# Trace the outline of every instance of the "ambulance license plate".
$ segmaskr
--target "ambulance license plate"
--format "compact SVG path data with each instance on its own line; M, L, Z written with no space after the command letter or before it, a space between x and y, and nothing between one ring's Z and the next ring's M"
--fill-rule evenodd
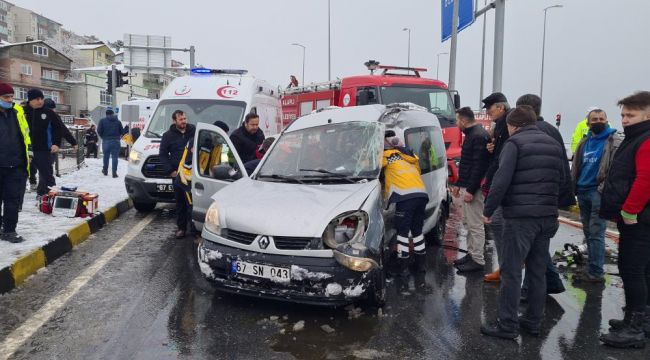
M231 272L235 274L240 274L262 278L264 278L280 282L290 282L290 268L269 266L241 261L233 260L231 267Z
M158 184L157 186L157 190L160 192L173 192L174 190L174 185L172 184Z

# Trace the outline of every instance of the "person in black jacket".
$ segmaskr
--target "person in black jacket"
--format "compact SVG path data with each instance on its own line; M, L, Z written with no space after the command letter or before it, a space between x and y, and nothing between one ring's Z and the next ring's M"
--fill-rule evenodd
M640 91L619 101L618 105L622 107L621 116L625 137L615 154L605 181L599 215L604 219L615 220L620 234L618 264L625 295L625 319L610 319L610 333L601 335L600 340L610 346L625 348L629 347L642 348L646 345L646 336L650 335L650 91Z
M95 129L94 123L85 133L85 145L87 150L86 157L90 157L92 153L93 156L94 154L94 158L97 158L98 151L98 147L97 143L99 139L98 135Z
M559 131L551 124L547 122L540 116L541 110L542 100L539 96L532 94L525 94L518 98L516 104L518 106L527 105L533 108L537 117L536 126L542 131L553 138L560 145L563 152L562 160L563 170L563 182L560 187L558 205L562 209L576 204L570 168L566 150L563 139ZM564 292L565 288L549 253L546 260L547 268L546 274L547 290L547 294L555 294ZM522 299L527 299L528 281L529 283L528 273L526 273L522 290Z
M113 178L118 178L117 172L118 160L120 149L120 142L121 138L125 133L122 125L112 109L108 109L106 112L106 117L101 119L98 124L97 133L102 138L103 165L102 172L105 177L108 173L109 157L112 161L112 174Z
M178 176L178 169L184 152L189 140L195 136L195 128L193 124L188 124L186 115L182 110L177 110L172 113L172 119L174 123L170 126L169 130L164 133L161 140L159 152L160 160L165 172L173 179L175 196L177 221L177 230L174 235L179 239L185 237L191 214L191 208L186 198Z
M498 169L493 178L483 215L485 223L489 223L497 207L501 206L503 210L504 224L501 267L501 285L499 295L498 320L496 324L482 326L481 331L484 335L513 339L518 336L520 328L533 335L539 334L544 308L546 292L545 270L550 240L558 230L558 197L563 175L561 146L552 138L536 127L536 114L530 106L520 106L507 115L507 124L510 137L505 143L501 152ZM522 317L518 318L518 307L520 298L522 263L529 275L528 306Z
M485 265L484 253L485 237L484 225L481 220L484 204L484 195L480 188L487 169L489 154L486 147L490 135L480 124L475 121L474 112L467 106L456 111L456 118L458 126L465 135L462 147L459 169L459 180L452 189L455 197L459 197L462 188L463 198L462 208L464 218L468 229L467 242L468 254L464 257L455 261L454 265L462 272L476 271L483 270Z
M38 89L32 89L28 91L28 103L23 107L30 131L30 136L32 140L32 146L34 154L33 163L38 172L38 178L37 195L41 196L48 193L50 187L56 184L53 172L52 154L57 153L60 148L65 126L57 115L51 109L44 107L44 96L42 91Z
M494 125L492 129L492 137L487 146L487 148L491 155L489 161L488 169L486 175L485 187L489 190L493 177L499 166L499 156L503 146L509 137L506 121L506 117L510 111L510 106L505 95L499 92L495 92L482 100L487 113L493 121ZM502 247L503 217L502 210L499 206L493 216L490 226L493 233L494 243L497 252L499 263L502 258L501 251ZM496 282L500 281L500 273L498 269L490 274L485 275L484 280L490 282Z
M231 140L243 164L244 163L256 159L256 151L263 141L265 137L261 129L259 129L259 115L252 113L246 115L244 123L230 135Z
M44 100L44 107L53 111L57 122L59 122L62 129L62 139L64 139L71 145L72 145L75 152L78 150L78 143L75 137L63 122L60 116L56 112L56 103L52 98L48 98ZM59 172L58 162L58 158L59 152L57 152L52 154L52 162L57 165L55 167L57 177L60 177Z

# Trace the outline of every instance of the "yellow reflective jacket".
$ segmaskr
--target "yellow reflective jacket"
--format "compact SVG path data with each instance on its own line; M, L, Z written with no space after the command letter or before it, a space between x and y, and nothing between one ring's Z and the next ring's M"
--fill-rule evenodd
M589 130L589 125L588 127L587 119L585 118L577 124L577 125L572 136L572 143L571 145L572 153L576 153L575 152L580 142L587 134Z
M412 198L427 197L426 188L421 176L421 172L417 156L410 154L404 148L402 152L399 148L384 149L382 161L382 168L384 172L384 196L388 204L405 200Z
M29 132L29 128L28 123L26 119L23 107L18 104L14 104L13 108L16 113L17 118L23 141L25 145L26 161L27 166L26 167L29 176L30 168L29 164L30 162L30 157L33 156L31 145L31 140Z

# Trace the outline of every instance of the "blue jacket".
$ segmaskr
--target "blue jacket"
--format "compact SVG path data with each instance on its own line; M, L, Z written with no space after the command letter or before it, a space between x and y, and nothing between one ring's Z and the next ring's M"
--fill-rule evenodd
M101 119L98 125L97 130L98 135L102 138L103 141L116 140L120 140L125 133L121 123L117 117L113 115Z
M577 191L579 192L593 190L597 188L599 184L598 175L599 173L601 160L603 156L606 143L608 139L616 130L612 128L608 128L600 134L593 137L590 129L583 146L580 148L582 159L581 165L579 171L579 175L577 179Z

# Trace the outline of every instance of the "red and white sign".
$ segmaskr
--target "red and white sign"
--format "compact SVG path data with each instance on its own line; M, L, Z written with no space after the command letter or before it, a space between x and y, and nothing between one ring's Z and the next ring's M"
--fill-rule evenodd
M217 89L217 96L228 99L236 97L238 94L238 90L236 87L228 85L229 86L224 86Z
M177 96L181 96L189 94L191 92L191 88L189 86L185 85L184 86L175 90L174 94Z

